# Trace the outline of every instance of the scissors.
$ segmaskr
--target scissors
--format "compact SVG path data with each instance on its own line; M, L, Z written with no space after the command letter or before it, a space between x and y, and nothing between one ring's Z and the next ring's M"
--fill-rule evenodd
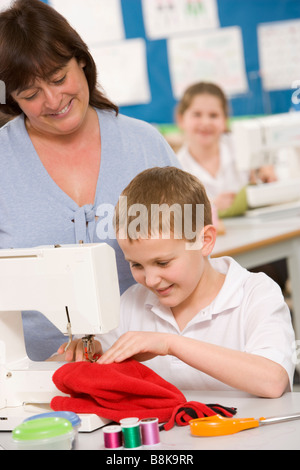
M228 435L236 433L247 429L254 428L265 425L273 424L281 422L285 422L293 420L300 419L300 413L290 415L266 418L262 417L258 419L252 418L225 418L218 414L210 417L200 418L189 421L191 434L197 436L206 437Z

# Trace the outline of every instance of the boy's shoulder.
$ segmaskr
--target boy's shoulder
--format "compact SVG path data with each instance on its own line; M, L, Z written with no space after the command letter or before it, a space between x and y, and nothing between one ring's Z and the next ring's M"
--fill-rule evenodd
M277 283L263 272L253 273L249 271L232 258L223 256L223 257L211 259L210 261L214 269L226 275L225 281L219 293L219 295L226 304L225 300L239 297L240 301L244 301L248 298L255 297L265 298L271 295L277 294L281 295L281 290Z

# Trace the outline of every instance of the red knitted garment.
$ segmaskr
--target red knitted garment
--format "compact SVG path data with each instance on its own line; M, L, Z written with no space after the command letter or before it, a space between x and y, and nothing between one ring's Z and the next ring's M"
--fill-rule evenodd
M175 422L179 425L187 425L189 420L199 417L210 416L218 413L230 417L237 412L235 408L225 408L219 405L206 405L196 402L187 402L182 392L173 385L162 378L148 367L134 360L130 359L121 363L103 364L85 362L69 363L62 366L53 374L53 382L60 391L70 396L59 396L54 397L51 402L51 408L56 411L72 411L78 413L92 413L119 423L122 418L133 416L140 418L157 417L160 423L167 423L162 427L166 430L171 429Z

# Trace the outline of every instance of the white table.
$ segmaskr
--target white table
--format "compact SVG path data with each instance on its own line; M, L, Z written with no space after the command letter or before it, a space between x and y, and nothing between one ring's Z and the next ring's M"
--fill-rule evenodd
M168 454L181 450L183 454L194 450L237 449L247 449L251 450L264 449L273 449L300 450L300 419L298 420L265 426L243 431L229 436L208 437L204 438L191 435L189 426L180 427L175 425L170 431L160 431L160 444L151 448L143 447L141 451L155 452L157 455L161 451ZM187 399L204 403L217 403L224 406L236 407L238 411L236 417L245 418L253 417L255 418L277 416L300 412L300 392L287 393L278 399L258 398L243 392L236 391L224 392L194 391L182 391ZM91 433L79 433L77 450L105 450L102 428ZM12 449L11 432L0 432L0 446L7 450ZM125 455L134 455L135 450L127 449ZM110 455L118 455L119 450L109 450Z
M178 449L185 451L191 450L216 449L300 449L300 418L299 420L256 428L245 431L229 436L210 437L202 438L191 435L189 426L180 427L175 425L170 431L161 431L160 436L161 444L150 449L159 452L159 450L170 451ZM278 399L267 399L257 398L242 392L197 392L199 391L187 392L183 391L187 399L205 403L218 403L225 406L236 407L238 410L236 417L252 417L257 418L296 413L300 411L300 393L288 393ZM103 440L103 433L101 429L89 435L85 434L79 434L79 449L104 449Z
M259 266L263 264L286 258L292 291L293 311L293 324L297 340L300 340L300 217L295 216L263 221L260 219L241 217L229 219L224 219L226 234L218 236L212 257L227 256L231 256L245 268L251 268Z

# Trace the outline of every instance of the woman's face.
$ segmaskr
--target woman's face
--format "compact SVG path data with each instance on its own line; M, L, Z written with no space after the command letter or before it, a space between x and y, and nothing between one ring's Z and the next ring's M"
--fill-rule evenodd
M89 104L89 88L83 68L86 64L79 62L73 57L64 67L54 72L48 80L36 79L34 83L29 87L25 89L13 92L12 96L27 117L27 125L29 130L33 130L43 134L60 135L67 135L72 133L79 129L84 122Z

